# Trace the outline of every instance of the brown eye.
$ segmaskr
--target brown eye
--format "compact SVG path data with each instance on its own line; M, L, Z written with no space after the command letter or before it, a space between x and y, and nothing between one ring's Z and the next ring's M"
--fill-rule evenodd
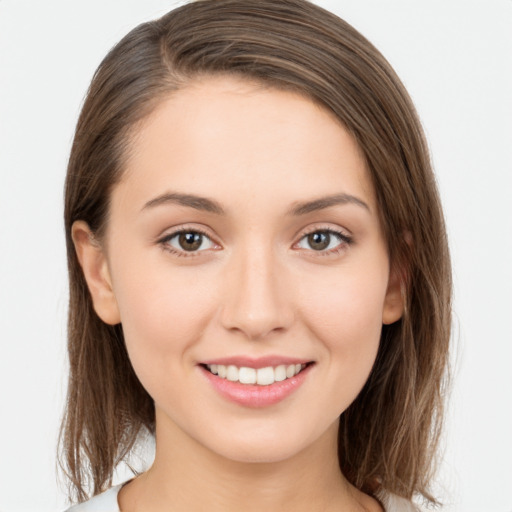
M184 254L185 253L201 252L205 250L214 248L216 246L211 239L206 235L197 231L180 231L167 236L159 242L173 252Z
M307 241L309 245L313 250L320 251L325 249L329 246L331 241L331 237L330 233L323 231L318 231L307 235Z
M178 241L180 248L186 251L194 251L198 250L201 246L203 241L203 235L199 233L193 232L187 232L185 233L180 233L178 237Z
M339 250L351 244L352 240L350 236L337 232L338 231L323 229L325 230L318 230L305 235L301 238L297 245L297 248L311 250L317 252L329 253L334 252L339 249Z

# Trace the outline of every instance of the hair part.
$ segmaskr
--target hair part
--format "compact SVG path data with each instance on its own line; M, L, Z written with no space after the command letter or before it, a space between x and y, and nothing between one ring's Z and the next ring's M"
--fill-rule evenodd
M401 272L406 300L403 319L383 328L378 356L366 385L351 406L342 414L339 432L339 463L344 474L357 488L372 494L378 486L409 499L416 493L435 503L428 489L441 425L451 322L451 270L443 216L427 146L417 114L407 92L387 61L361 34L337 16L304 0L199 0L176 9L157 20L137 26L110 51L94 75L77 124L65 185L65 222L70 289L68 340L70 367L67 403L61 430L61 465L79 502L91 492L95 495L111 485L113 470L131 451L142 431L155 432L154 403L135 376L125 348L121 325L109 326L97 317L71 238L72 223L85 220L100 241L108 220L110 194L121 178L135 128L166 98L195 80L214 75L229 75L301 94L331 111L355 139L364 155L376 193L381 220L392 264Z

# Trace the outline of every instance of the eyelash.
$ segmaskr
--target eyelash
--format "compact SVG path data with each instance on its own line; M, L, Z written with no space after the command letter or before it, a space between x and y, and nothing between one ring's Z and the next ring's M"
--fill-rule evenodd
M319 256L328 256L335 255L340 253L353 243L353 238L340 230L333 229L332 227L328 227L322 228L315 227L315 228L305 232L294 246L295 246L307 237L312 234L318 233L322 233L336 236L340 240L338 244L333 248L329 250L320 250L316 251L313 249L305 249L312 252Z
M167 251L179 257L196 257L206 250L187 251L177 249L168 244L171 240L183 234L197 234L211 241L212 244L217 245L209 234L205 231L199 228L183 228L168 234L158 240L157 243L161 245L162 249ZM315 253L319 256L326 256L338 254L353 243L352 237L341 231L331 228L316 228L304 233L300 238L298 242L294 244L295 248L302 240L311 235L317 233L322 233L335 236L340 239L339 245L329 250L302 249Z
M173 232L166 235L156 242L161 245L162 249L167 251L176 256L181 257L195 257L200 255L202 251L191 251L179 250L168 244L173 239L183 234L196 234L200 235L204 237L212 242L212 244L217 245L212 239L212 237L205 231L199 228L193 227L195 228L181 228Z

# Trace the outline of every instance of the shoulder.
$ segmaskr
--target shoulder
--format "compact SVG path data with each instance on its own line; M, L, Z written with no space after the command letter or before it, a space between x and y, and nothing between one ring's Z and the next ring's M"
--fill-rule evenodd
M123 484L118 485L100 494L95 496L87 501L73 506L64 512L120 512L117 498L119 491Z
M119 484L83 503L73 506L64 512L120 512L117 498L120 490L123 484ZM382 504L386 512L422 512L417 506L405 499L395 495L380 491L375 495Z

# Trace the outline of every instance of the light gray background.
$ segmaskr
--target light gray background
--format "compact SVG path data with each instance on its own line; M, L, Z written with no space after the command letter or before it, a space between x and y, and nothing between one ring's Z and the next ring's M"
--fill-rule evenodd
M455 278L454 385L447 418L446 451L441 464L439 490L449 512L511 512L512 454L512 98L512 0L324 0L317 3L338 13L374 42L394 66L415 100L430 142L448 222ZM108 49L136 24L163 14L177 2L158 0L44 0L0 0L0 491L0 511L56 512L65 508L65 496L56 483L54 452L66 381L65 343L66 275L62 214L62 188L67 157L80 104L93 72Z

